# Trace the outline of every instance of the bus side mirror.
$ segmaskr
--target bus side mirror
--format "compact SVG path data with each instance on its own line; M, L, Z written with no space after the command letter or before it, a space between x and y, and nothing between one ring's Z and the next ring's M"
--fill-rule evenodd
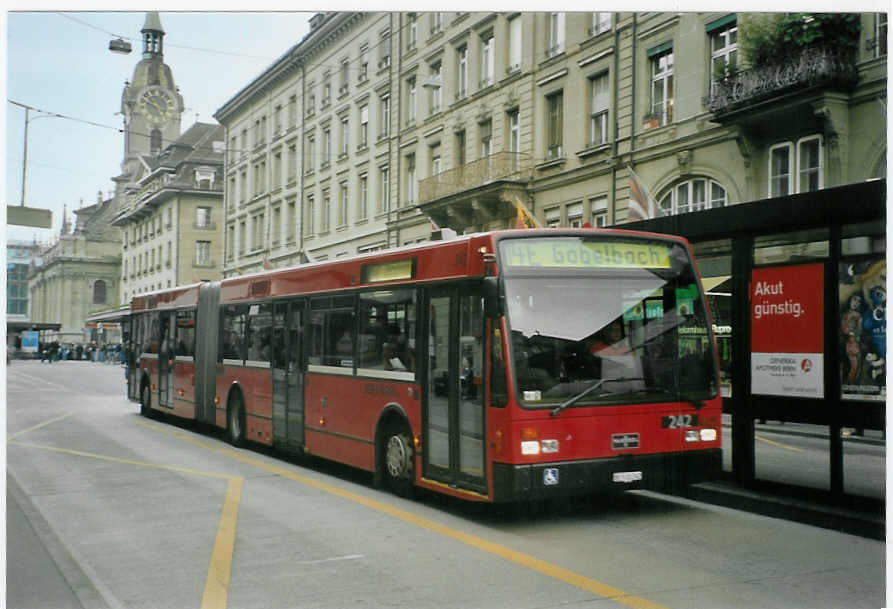
M490 276L483 279L484 312L486 317L493 318L501 316L503 308L499 288L499 278Z

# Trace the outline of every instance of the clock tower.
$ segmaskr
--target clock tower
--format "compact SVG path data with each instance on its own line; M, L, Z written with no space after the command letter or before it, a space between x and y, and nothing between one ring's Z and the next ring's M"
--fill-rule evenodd
M144 25L141 31L143 47L142 58L136 66L131 81L126 84L122 96L122 111L125 127L125 152L121 170L133 180L138 179L142 164L139 157L157 155L167 146L180 137L181 117L184 108L182 98L175 85L170 67L163 62L163 43L164 33L158 12L147 12Z

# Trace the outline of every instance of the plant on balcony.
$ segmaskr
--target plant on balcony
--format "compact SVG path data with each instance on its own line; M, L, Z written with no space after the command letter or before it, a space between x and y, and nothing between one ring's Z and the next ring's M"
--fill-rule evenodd
M842 51L852 52L856 50L861 29L861 22L858 14L852 13L744 13L739 18L739 47L746 63L753 67L784 62L790 57L799 55L805 48L818 45L832 46Z
M705 101L713 114L721 114L750 103L808 87L833 85L847 88L854 84L857 77L855 60L861 26L858 15L841 13L837 14L815 13L792 13L788 14L742 14L739 23L739 48L743 61L743 69L719 68L714 76L714 84L710 95Z

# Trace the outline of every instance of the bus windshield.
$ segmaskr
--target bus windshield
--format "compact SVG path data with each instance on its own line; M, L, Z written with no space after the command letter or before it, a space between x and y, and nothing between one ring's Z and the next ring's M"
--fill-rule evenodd
M693 267L685 248L675 242L611 237L558 236L554 237L506 239L500 242L500 263L503 270L511 354L518 400L527 407L553 407L557 404L584 405L688 400L697 405L717 394L715 363L707 316Z

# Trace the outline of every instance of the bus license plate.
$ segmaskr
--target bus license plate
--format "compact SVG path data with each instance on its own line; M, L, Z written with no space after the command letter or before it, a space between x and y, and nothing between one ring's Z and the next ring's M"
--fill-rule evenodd
M613 473L613 481L620 483L631 483L637 481L639 481L643 479L642 471L631 471L627 472L617 472Z

